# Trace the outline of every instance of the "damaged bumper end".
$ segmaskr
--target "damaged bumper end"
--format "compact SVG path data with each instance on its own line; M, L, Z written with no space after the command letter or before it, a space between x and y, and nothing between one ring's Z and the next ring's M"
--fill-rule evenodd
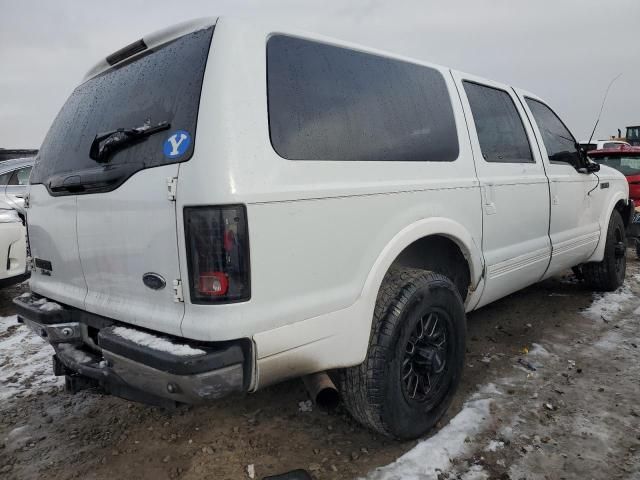
M75 390L97 385L111 394L137 401L167 406L179 403L195 404L220 398L232 393L248 390L251 374L252 343L247 339L225 342L196 342L146 331L77 309L60 305L34 294L24 294L14 300L19 321L25 324L54 347L55 353L53 360L55 375L66 375L67 386Z

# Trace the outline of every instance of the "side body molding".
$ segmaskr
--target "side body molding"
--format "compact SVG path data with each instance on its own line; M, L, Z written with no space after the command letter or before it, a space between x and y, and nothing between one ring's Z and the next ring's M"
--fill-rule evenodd
M417 240L426 237L436 235L447 237L458 245L469 265L471 282L469 295L466 303L467 311L471 310L477 301L476 295L482 292L478 287L481 283L484 264L482 252L479 243L464 226L457 222L448 218L440 217L434 217L421 220L409 225L398 233L385 247L374 264L365 283L361 296L367 298L376 297L385 274L394 261L403 250Z

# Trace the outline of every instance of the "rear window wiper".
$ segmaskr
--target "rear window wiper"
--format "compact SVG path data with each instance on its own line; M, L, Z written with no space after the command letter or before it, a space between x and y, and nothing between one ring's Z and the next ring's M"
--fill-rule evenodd
M107 162L113 153L148 137L158 132L166 130L170 128L170 122L163 121L152 127L148 122L139 127L129 129L121 128L106 132L97 134L94 139L91 145L89 155L92 159L98 162Z

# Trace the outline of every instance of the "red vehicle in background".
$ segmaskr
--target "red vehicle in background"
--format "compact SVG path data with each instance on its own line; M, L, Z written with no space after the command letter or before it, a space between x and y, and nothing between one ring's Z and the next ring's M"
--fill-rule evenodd
M614 168L624 174L629 184L629 197L636 203L636 212L634 216L633 221L629 226L627 234L628 238L634 238L636 243L636 252L640 259L640 146L630 146L623 145L615 147L589 151L587 154L592 160L600 164Z

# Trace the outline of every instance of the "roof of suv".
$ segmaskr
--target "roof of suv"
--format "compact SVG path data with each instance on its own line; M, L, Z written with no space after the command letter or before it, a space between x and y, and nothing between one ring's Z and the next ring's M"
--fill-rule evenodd
M589 151L588 154L590 157L613 156L640 156L640 147L635 147L622 144L616 147Z
M186 34L215 25L217 21L217 17L207 17L179 23L146 35L137 41L130 44L113 53L102 59L91 68L86 74L82 82L84 82L108 70L121 61L134 57Z

